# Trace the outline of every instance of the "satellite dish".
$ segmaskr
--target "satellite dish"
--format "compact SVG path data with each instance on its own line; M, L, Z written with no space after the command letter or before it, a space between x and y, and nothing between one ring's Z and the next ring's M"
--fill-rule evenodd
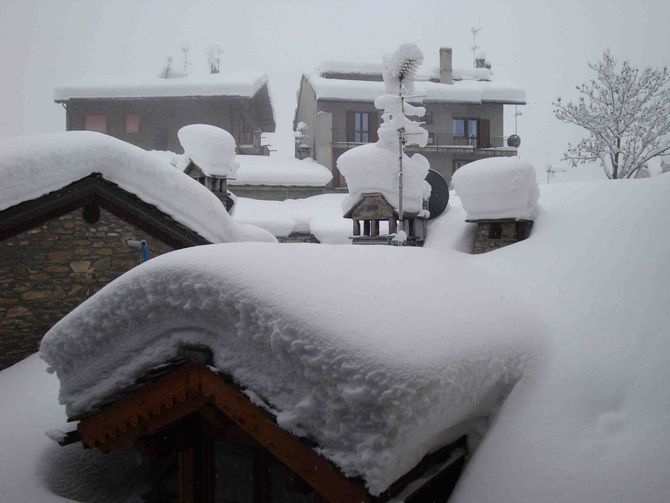
M520 137L515 134L508 137L507 142L508 146L514 148L519 148L521 141Z
M429 220L439 216L446 209L449 199L449 187L445 179L435 170L429 169L426 180L431 187L431 194L428 203L428 209L430 213Z

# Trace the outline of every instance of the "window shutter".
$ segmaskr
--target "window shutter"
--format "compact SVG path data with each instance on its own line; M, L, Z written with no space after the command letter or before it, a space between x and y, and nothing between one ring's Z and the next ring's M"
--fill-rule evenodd
M490 120L486 119L480 119L478 125L479 129L478 136L478 144L479 148L491 148L490 125Z

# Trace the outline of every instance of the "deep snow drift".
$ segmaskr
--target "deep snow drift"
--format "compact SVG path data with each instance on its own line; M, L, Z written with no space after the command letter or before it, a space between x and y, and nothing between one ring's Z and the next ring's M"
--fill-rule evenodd
M666 422L670 414L669 328L670 324L670 266L670 239L662 229L670 229L670 174L642 180L634 180L555 184L542 187L541 208L529 240L487 254L462 257L484 271L495 272L503 283L517 286L547 328L552 349L536 373L525 376L513 391L468 467L451 502L462 503L534 503L585 502L594 503L625 502L666 503L670 490L670 431ZM469 235L473 224L463 226L464 211L454 206L429 228L427 247L448 248Z
M70 414L83 414L119 389L131 384L141 373L170 359L181 344L203 344L213 349L215 366L268 402L277 413L279 426L315 439L321 452L341 467L345 474L362 476L373 493L378 494L417 463L426 453L451 441L473 427L472 420L490 415L521 374L526 358L542 331L511 290L473 267L461 266L457 254L425 250L349 246L241 244L204 246L171 253L152 260L118 278L55 325L43 339L41 353L62 381L60 397ZM398 315L407 309L414 316Z
M449 210L429 224L428 239L424 250L391 250L422 259L430 255L430 278L424 282L433 293L469 285L469 270L476 269L496 278L498 287L483 294L506 297L512 288L534 316L542 320L545 348L509 395L458 485L451 502L560 503L569 501L665 503L670 490L670 433L666 425L670 412L670 396L667 392L670 313L669 270L670 242L662 229L670 228L670 174L644 180L610 181L542 186L542 203L530 239L490 253L474 256L454 251L468 248L475 225L467 224L458 197L450 197ZM47 398L55 393L55 383L38 365L21 363L0 373L0 441L4 447L0 462L0 500L21 501L29 490L41 491L34 501L62 501L40 487L46 466L56 473L75 450L56 460L44 450L49 441L41 431L63 425L62 408ZM339 279L329 291L332 274L311 277L308 292L318 298L304 304L298 297L300 289L275 284L292 273L283 263L271 272L282 275L266 295L268 302L247 302L248 312L282 312L281 329L298 314L314 324L343 326L340 330L349 332L349 323L364 318L375 338L361 337L352 344L379 344L383 355L395 329L417 321L424 327L441 320L440 309L450 308L449 302L441 302L438 309L430 309L439 295L422 305L423 295L413 302L412 291L403 290L404 272L396 280L386 279L380 289L403 305L416 307L394 311L394 317L378 316L375 310L352 309L341 317L354 300ZM325 248L326 252L310 251L305 273L337 263L339 275L351 268L354 247L338 247L342 255L331 247L286 245L284 249ZM378 248L367 265L387 275L395 274L389 248ZM408 355L397 355L401 361L423 359L430 336L420 332L416 342L405 341ZM313 359L318 372L335 372L340 380L346 375L346 364ZM337 395L324 398L338 404L356 400L355 388L341 381ZM263 285L271 265L259 270L237 271L236 275L255 285ZM437 352L432 360L446 372L468 372L459 362L450 368L451 356L443 365ZM277 359L318 350L307 346L277 352ZM84 475L68 471L72 486L95 477L93 472ZM193 306L216 300L205 291L193 299ZM349 278L353 286L369 282L369 275ZM288 374L312 368L307 364L297 367L282 366ZM223 295L244 299L249 289ZM210 269L189 286L173 288L192 288L211 273ZM466 344L469 332L465 330L458 345ZM389 385L403 380L389 374ZM352 372L345 382L359 383ZM147 301L160 302L163 292ZM353 326L352 337L361 333ZM155 325L154 317L145 324Z
M239 224L232 220L218 198L203 186L185 174L177 172L164 162L140 148L103 134L84 131L70 132L18 137L0 141L0 211L16 204L33 199L57 190L94 173L99 173L107 180L136 195L145 202L153 205L187 227L194 230L211 242L248 241L274 241L273 236L258 227Z

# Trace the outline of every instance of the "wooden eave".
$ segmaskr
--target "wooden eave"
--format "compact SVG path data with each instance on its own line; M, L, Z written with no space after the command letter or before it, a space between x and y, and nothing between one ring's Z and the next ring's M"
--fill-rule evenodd
M210 242L194 231L186 227L155 207L143 201L135 195L104 179L100 174L95 173L65 187L35 199L15 205L0 212L0 240L8 238L84 206L92 204L100 206L123 220L165 243L176 248L206 244Z
M344 218L356 218L352 216L358 209L361 205L365 204L365 200L373 196L375 197L379 197L381 203L386 205L391 210L393 214L396 219L398 218L398 213L395 209L387 200L381 192L374 192L370 193L363 193L358 201L344 214Z
M160 377L91 416L81 420L77 428L82 444L87 448L97 448L105 452L113 452L138 441L144 437L167 427L186 416L207 407L214 408L294 472L318 493L332 503L344 503L373 502L372 498L359 482L346 478L328 461L295 437L279 427L271 415L253 404L244 394L221 376L199 364L189 361L172 372Z

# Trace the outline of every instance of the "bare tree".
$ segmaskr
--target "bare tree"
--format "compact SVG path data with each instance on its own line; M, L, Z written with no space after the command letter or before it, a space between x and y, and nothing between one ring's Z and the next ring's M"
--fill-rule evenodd
M575 144L569 144L564 157L573 167L584 163L599 162L610 179L634 177L653 158L670 151L670 75L666 66L662 69L647 68L641 71L625 62L620 67L607 49L600 61L588 65L597 74L589 83L578 85L579 98L577 102L564 104L559 97L554 104L554 113L559 120L577 125L587 130L589 135Z
M223 51L218 45L214 44L209 46L207 53L208 61L210 68L210 74L218 74L220 71L220 67Z

